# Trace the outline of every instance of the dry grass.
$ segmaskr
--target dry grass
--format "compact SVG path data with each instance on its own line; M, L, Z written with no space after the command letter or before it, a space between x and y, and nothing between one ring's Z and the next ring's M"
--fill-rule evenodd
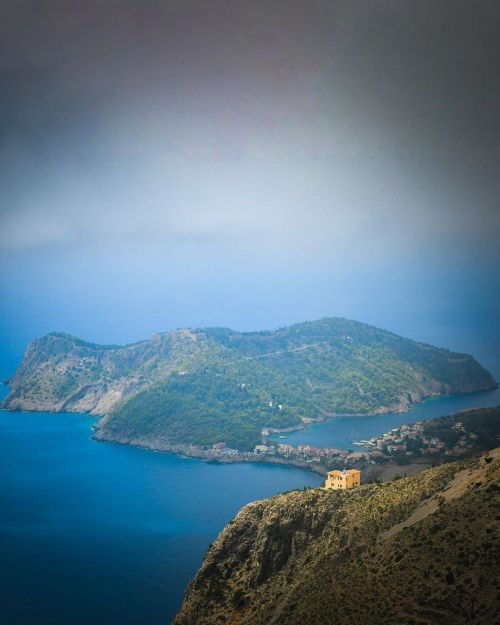
M410 625L494 625L498 596L495 564L498 560L498 517L500 486L500 451L496 450L480 457L431 469L417 476L386 484L365 486L350 492L311 490L290 492L245 507L214 544L197 576L190 586L183 608L175 621L176 625L268 625L347 625L363 623L370 625L401 624ZM236 606L232 600L236 592L239 600Z

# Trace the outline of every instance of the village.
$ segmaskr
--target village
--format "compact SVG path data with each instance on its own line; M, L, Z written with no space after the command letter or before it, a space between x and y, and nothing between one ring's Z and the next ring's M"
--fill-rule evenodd
M229 448L223 442L217 443L205 450L204 457L215 462L248 461L255 461L285 464L307 468L324 475L331 469L344 469L348 468L362 469L372 476L377 475L376 466L381 468L385 465L393 465L397 467L429 465L438 464L469 455L480 449L477 434L466 431L462 422L456 421L452 426L452 436L447 435L442 438L430 434L428 422L418 421L412 424L404 424L387 432L380 436L365 440L353 441L352 446L358 448L345 450L331 447L316 447L308 445L295 446L267 439L262 444L256 445L253 451L245 452Z

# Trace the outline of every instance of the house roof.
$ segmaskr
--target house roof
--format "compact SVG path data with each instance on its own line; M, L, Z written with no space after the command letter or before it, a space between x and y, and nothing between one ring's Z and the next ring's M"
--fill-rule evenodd
M328 472L328 475L336 476L349 474L355 476L353 475L357 475L361 474L361 470L351 469L350 469L342 471L338 470L333 470Z

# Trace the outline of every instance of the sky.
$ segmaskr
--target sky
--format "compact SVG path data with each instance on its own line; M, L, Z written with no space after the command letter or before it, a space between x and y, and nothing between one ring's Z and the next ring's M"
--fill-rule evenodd
M461 348L479 342L500 346L500 212L499 208L500 6L497 1L427 0L228 0L1 0L0 13L0 349L20 355L28 340L56 329L104 343L136 341L162 329L219 325L245 330L271 328L325 316L346 316L423 340Z

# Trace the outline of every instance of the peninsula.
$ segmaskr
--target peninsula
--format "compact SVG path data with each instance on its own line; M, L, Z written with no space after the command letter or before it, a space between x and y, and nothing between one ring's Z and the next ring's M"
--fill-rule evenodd
M53 333L33 341L29 346L17 371L7 382L12 389L2 406L12 410L65 411L86 412L101 417L96 426L95 438L206 457L204 452L219 447L251 453L261 442L262 431L304 427L306 423L346 414L363 415L407 410L410 404L430 397L490 389L498 386L490 373L471 356L413 341L365 324L340 318L326 318L313 322L306 322L272 331L238 332L226 328L182 329L156 334L151 339L124 346L93 344L63 333Z

